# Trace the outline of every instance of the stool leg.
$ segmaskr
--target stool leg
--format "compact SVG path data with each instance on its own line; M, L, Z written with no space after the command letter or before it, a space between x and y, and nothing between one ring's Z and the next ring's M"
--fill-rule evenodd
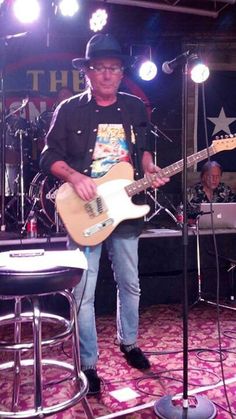
M14 353L14 378L13 385L12 406L12 411L15 412L18 410L19 396L20 387L21 371L21 351L19 350L15 350ZM15 316L14 333L14 342L20 344L21 342L21 322L20 318L21 312L21 298L16 296L15 301L15 305L14 312Z
M34 396L35 406L36 412L42 408L42 348L41 344L42 340L42 327L40 307L38 298L32 298L33 310L33 330L34 352Z
M81 370L80 363L79 337L79 328L77 318L77 308L76 301L74 296L70 291L66 290L65 289L65 294L70 304L70 316L71 322L73 319L73 331L72 335L73 355L76 376L78 376ZM94 416L86 397L84 397L81 401L82 404L86 415L88 419L94 419Z

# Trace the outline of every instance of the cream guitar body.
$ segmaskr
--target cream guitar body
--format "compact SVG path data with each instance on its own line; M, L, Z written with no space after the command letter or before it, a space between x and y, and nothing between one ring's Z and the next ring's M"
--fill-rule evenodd
M128 194L126 187L133 184L133 169L131 165L127 163L118 163L104 176L95 180L97 187L97 198L88 203L79 198L70 184L65 183L60 187L56 197L56 203L57 209L67 230L73 239L78 243L82 245L94 245L101 242L108 237L120 222L127 219L141 218L149 212L150 208L148 205L134 205L131 198Z

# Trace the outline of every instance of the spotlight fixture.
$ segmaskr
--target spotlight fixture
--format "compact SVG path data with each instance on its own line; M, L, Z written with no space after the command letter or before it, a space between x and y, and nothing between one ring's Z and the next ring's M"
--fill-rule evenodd
M139 75L142 80L146 81L150 81L154 79L156 77L157 73L157 67L155 63L149 60L147 60L142 63L139 69Z
M190 72L192 81L193 81L196 83L201 83L205 82L208 78L210 74L209 68L203 63L201 62L197 62L199 63L194 64Z
M38 0L15 0L13 4L13 11L15 15L15 16L20 22L25 23L31 23L35 21L39 18L40 12L40 6Z
M90 29L95 32L102 30L107 23L108 16L107 13L105 9L97 9L92 15L92 16L90 20Z
M77 13L79 9L79 5L77 0L61 0L59 3L59 8L62 15L65 16L72 17Z
M139 77L143 80L145 81L149 81L153 80L156 76L158 71L156 64L153 62L152 57L151 47L150 46L140 45L131 45L130 48L130 55L134 57L135 57L135 62L133 66L133 67L137 69Z
M201 56L198 52L194 52L190 53L190 51L186 62L188 61L189 69L190 76L192 81L196 83L201 83L205 82L208 78L210 74L209 68L204 62L204 60L202 60Z

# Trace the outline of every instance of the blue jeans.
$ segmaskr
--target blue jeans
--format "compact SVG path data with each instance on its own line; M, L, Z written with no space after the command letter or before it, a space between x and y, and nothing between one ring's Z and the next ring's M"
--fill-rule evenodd
M140 290L138 272L138 237L134 235L121 235L113 233L105 241L109 258L112 263L112 268L117 287L117 337L120 344L131 345L136 343L138 335L139 317L139 308ZM80 339L80 347L81 365L83 370L95 367L97 362L98 356L97 334L96 330L94 300L95 300L95 292L102 246L102 244L91 247L86 249L88 264L88 271L85 271L80 282L75 288L74 293L79 309L78 316ZM70 250L79 247L70 238L67 246Z

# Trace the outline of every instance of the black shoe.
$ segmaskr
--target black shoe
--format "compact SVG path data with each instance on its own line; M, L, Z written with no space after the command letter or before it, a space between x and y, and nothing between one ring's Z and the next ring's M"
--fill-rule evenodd
M140 348L136 347L132 349L129 351L126 350L124 345L120 345L120 349L122 353L123 352L126 359L129 365L133 367L141 370L145 370L150 368L151 366L149 361Z
M83 372L87 378L89 387L88 393L86 394L90 395L94 395L100 392L101 388L101 379L98 377L97 372L95 369L86 369L88 370L84 370Z

